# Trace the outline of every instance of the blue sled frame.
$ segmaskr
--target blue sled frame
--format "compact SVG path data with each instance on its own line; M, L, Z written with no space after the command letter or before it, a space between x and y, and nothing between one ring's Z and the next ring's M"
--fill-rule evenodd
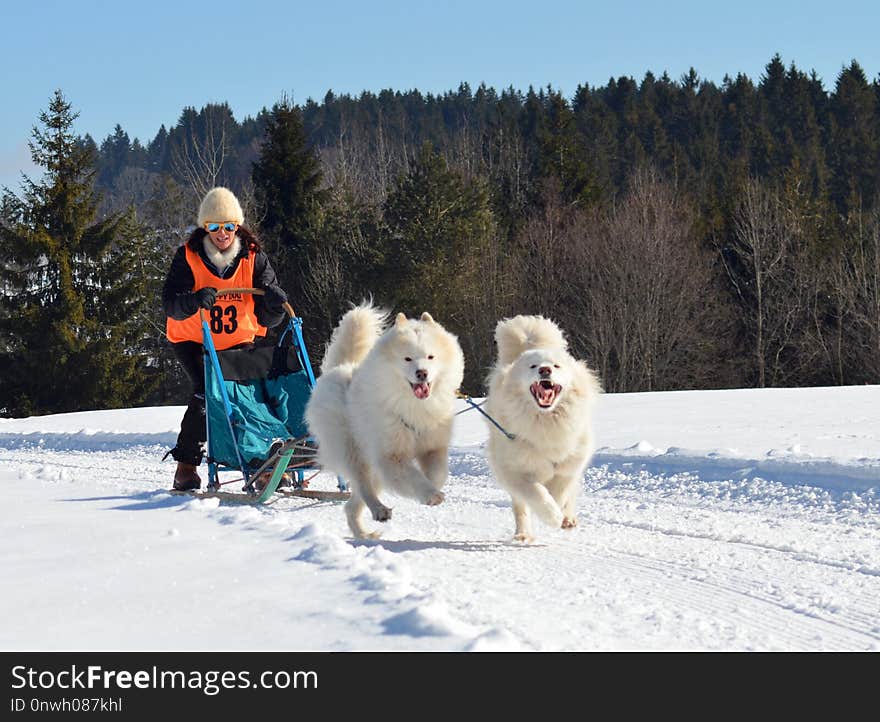
M347 482L340 476L336 476L338 491L326 492L304 489L306 472L318 472L322 468L315 463L315 440L309 435L296 438L274 439L266 449L266 461L258 470L250 469L243 457L235 434L236 418L225 382L217 384L225 411L225 417L234 445L238 467L216 461L212 452L211 426L206 415L207 438L208 494L221 494L220 472L234 471L242 474L244 483L240 496L259 503L268 500L276 491L284 473L288 472L295 477L292 490L284 490L284 495L323 499L341 500L350 497ZM289 336L292 347L296 354L300 367L305 373L310 392L314 388L316 381L302 334L302 321L288 304L284 304L289 317L285 328L280 335L276 347L282 347ZM206 405L213 402L209 397L211 372L218 379L223 379L221 365L204 311L200 311L205 359L205 371ZM253 481L256 477L271 471L270 481L260 489L255 488ZM233 290L240 292L263 293L258 289L227 289L227 294Z

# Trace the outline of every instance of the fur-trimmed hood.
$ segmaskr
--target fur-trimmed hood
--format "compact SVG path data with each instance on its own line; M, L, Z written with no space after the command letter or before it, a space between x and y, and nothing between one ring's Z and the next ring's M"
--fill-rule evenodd
M241 239L237 236L234 239L232 244L224 251L219 250L211 240L209 235L205 235L202 244L205 258L212 264L221 277L225 277L228 270L236 265L236 261L244 249Z

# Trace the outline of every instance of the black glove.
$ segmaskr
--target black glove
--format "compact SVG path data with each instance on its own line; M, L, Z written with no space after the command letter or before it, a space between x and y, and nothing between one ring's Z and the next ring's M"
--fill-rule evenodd
M209 309L213 306L216 300L217 293L217 289L212 287L206 287L194 292L194 296L200 308Z
M274 287L268 287L264 289L264 294L263 298L265 308L269 311L275 313L281 313L284 311L283 304L287 302L287 296L280 288Z

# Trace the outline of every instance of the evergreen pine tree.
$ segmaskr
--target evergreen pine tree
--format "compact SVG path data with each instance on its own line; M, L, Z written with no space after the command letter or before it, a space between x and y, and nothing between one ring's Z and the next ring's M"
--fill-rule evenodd
M598 186L587 163L587 155L583 146L582 139L577 132L574 114L561 93L548 89L544 122L537 132L540 154L538 158L538 173L540 178L545 179L556 178L560 180L565 200L576 205L585 206L599 197Z
M2 270L5 291L0 319L0 408L5 415L28 415L127 406L139 401L145 392L144 361L136 352L138 330L132 320L139 305L149 299L133 280L138 278L138 269L131 263L137 231L130 214L96 221L97 198L91 188L95 174L93 150L73 136L72 125L76 117L60 90L55 92L47 111L40 114L43 130L35 128L30 146L33 161L46 170L42 182L23 181L24 198L4 192L0 230L0 252L5 261Z
M670 94L672 83L665 74L658 83L651 72L647 72L639 89L637 103L637 124L639 141L654 166L667 173L673 166L672 147L663 124L662 113L668 112L671 99Z
M786 89L786 71L780 57L777 53L767 65L759 87L759 94L762 101L764 113L764 125L768 135L767 168L761 169L762 173L768 175L772 181L777 181L780 175L790 166L794 152L790 126L790 111Z
M574 100L573 106L578 132L581 137L588 164L592 170L597 187L604 198L612 197L616 189L614 178L616 160L620 154L618 148L618 119L606 101L607 95L600 89L591 89L586 85L578 87Z
M146 161L146 169L154 173L161 173L170 171L168 160L168 133L163 123L154 139L148 145L146 151L147 156Z
M96 165L98 169L96 181L99 187L106 188L112 187L114 180L131 161L132 146L128 135L118 123L113 133L103 141L100 148L99 161Z
M295 307L303 298L302 274L307 272L306 263L323 203L328 193L322 187L323 177L319 160L307 140L300 111L284 97L274 107L267 124L265 139L261 148L259 160L254 164L252 174L256 196L262 211L261 229L270 251L278 274Z
M877 120L878 112L878 102L874 89L868 83L863 70L854 60L839 76L829 104L830 122L829 164L832 170L831 195L843 218L852 212L871 208L880 187L880 161L880 131Z
M384 207L384 221L387 229L384 270L380 277L382 293L379 300L390 302L390 307L413 316L428 310L454 333L460 334L467 357L489 362L482 358L491 345L492 310L495 305L491 261L495 252L495 220L489 205L488 191L481 179L465 180L461 174L449 169L442 156L426 143L411 161L409 173L400 177L391 192ZM466 368L466 383L476 390L482 380L482 364Z

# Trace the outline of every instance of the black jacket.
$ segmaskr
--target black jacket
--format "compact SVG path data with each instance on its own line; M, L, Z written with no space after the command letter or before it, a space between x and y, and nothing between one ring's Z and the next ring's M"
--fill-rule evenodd
M195 280L186 258L185 247L181 246L177 251L173 259L163 288L162 301L165 315L177 320L184 320L198 311L198 303L193 292ZM276 275L265 252L258 250L255 255L253 284L255 288L272 289L286 297L285 293L278 283ZM189 246L197 252L202 262L211 273L219 278L227 278L235 274L241 259L247 257L249 251L247 242L242 241L242 250L223 275L210 261L204 251L202 240L198 239ZM285 312L278 313L266 308L263 296L255 295L255 314L259 323L268 328L276 326L286 318Z

